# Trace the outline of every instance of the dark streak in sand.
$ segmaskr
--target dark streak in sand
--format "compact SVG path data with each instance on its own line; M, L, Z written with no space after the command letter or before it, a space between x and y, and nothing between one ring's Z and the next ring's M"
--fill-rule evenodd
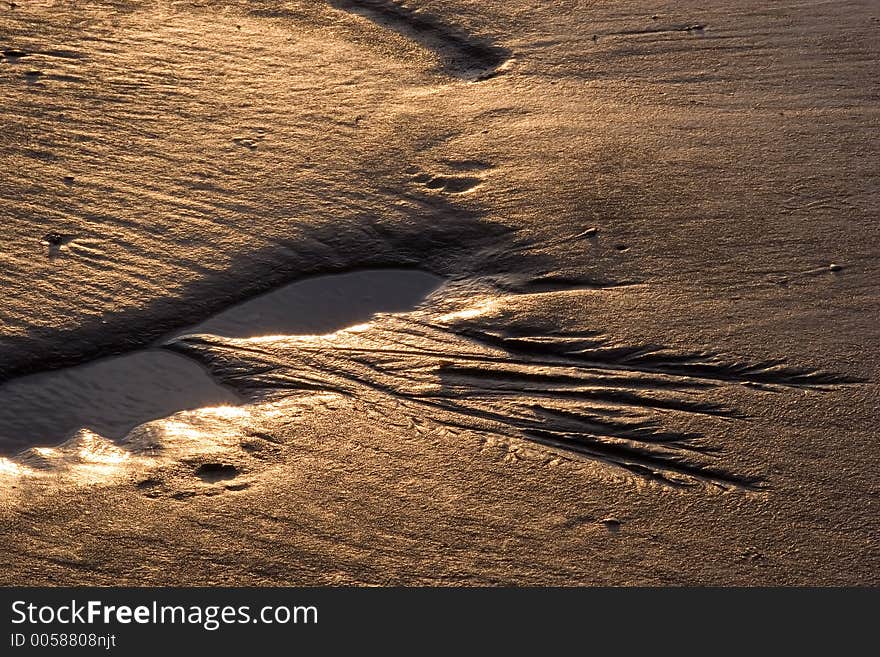
M476 38L432 15L424 12L417 12L394 0L329 0L331 5L345 11L360 14L379 24L396 31L414 40L443 59L445 69L449 74L472 79L486 79L496 74L498 69L511 55L506 49Z

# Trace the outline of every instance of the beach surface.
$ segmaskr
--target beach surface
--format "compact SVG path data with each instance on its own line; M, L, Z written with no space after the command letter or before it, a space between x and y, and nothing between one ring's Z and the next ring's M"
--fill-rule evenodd
M880 197L880 9L875 2L605 2L485 3L474 0L106 1L83 3L19 0L0 7L0 564L3 585L869 585L880 584L880 486L878 480Z

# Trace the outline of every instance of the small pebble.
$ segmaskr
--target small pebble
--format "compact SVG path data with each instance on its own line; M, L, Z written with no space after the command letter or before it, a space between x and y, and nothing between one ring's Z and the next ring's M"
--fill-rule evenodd
M55 232L51 232L46 234L43 238L43 242L47 243L53 246L59 246L64 242L64 237L62 234Z
M844 266L835 263L831 263L829 266L829 270L833 272L837 272L842 270Z
M621 524L620 520L613 516L609 516L599 521L604 525L611 530L615 530L620 528Z
M74 176L73 176L68 175L63 177L63 179L64 183L69 185L74 183L75 179Z

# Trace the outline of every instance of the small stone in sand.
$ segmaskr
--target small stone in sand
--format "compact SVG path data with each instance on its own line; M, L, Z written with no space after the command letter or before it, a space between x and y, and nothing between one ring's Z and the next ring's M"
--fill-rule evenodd
M829 270L833 272L837 272L842 270L843 266L839 264L833 263L832 262L829 266Z
M62 234L55 232L51 232L46 234L43 238L43 242L47 243L52 246L60 246L64 241L64 237Z
M602 524L610 531L615 532L619 530L621 526L621 521L615 517L611 516L602 519L600 522Z

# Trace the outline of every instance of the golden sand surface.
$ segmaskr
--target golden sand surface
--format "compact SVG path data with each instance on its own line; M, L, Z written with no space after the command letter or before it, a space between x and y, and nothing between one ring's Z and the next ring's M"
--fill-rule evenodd
M75 377L101 359L153 352L192 363L235 398L191 406L112 436L84 419L51 444L30 434L25 412L0 459L0 581L4 584L201 585L651 585L878 584L878 517L878 233L880 129L880 10L873 2L549 2L453 0L125 1L78 3L22 0L0 8L0 398L27 376ZM269 330L179 335L261 293L321 275L379 269L422 271L439 278L421 302L331 329Z

